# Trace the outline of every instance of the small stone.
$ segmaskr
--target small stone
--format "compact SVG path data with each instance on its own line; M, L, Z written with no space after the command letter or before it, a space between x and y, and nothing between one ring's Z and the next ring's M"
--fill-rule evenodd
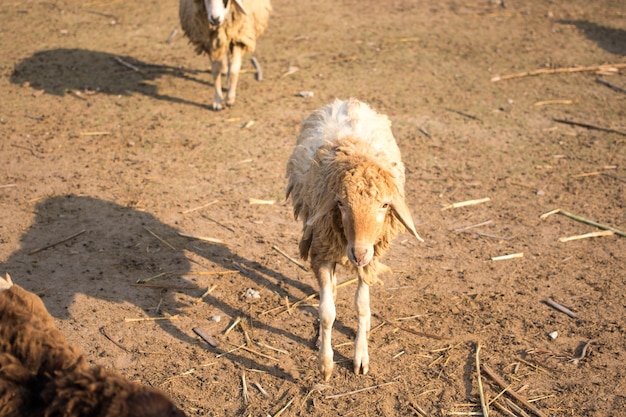
M548 336L549 336L551 340L555 340L558 336L558 331L553 331L548 334Z

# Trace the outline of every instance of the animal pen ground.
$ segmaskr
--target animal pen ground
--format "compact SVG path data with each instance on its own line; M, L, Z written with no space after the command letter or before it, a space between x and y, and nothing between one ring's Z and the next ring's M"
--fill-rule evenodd
M433 416L480 411L480 394L493 401L503 390L486 371L501 377L507 390L489 406L490 416L524 415L569 416L626 416L625 239L617 234L563 242L558 239L601 230L561 214L539 217L556 208L624 231L626 227L626 94L599 81L626 88L626 12L621 1L518 2L458 1L316 1L274 0L270 22L254 53L264 69L259 83L246 56L234 108L211 112L212 88L207 59L197 56L180 31L176 1L8 1L0 7L0 91L0 260L15 282L40 295L66 338L84 350L90 362L114 368L132 380L165 390L189 416ZM333 338L336 367L331 379L323 384L317 369L315 283L313 277L279 252L296 258L301 226L284 200L286 164L303 118L332 99L357 97L389 117L406 166L406 197L423 244L404 234L397 237L384 260L394 271L372 288L371 373L354 376L351 361L355 323L352 283L339 289ZM540 74L492 82L494 76L562 68L596 67L600 70ZM576 312L575 319L545 304L550 299ZM450 203L489 198L484 203L446 209ZM193 332L200 327L217 347L211 346ZM510 395L513 390L531 403L524 404ZM218 238L223 244L183 236ZM313 91L313 97L298 97L299 91ZM339 281L352 279L339 269ZM522 257L493 260L514 253Z

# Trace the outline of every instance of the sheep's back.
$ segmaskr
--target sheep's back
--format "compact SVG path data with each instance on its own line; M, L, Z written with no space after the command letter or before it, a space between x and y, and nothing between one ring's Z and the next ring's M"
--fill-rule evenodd
M361 144L351 145L354 153L364 154L373 159L384 168L389 170L394 177L399 192L404 196L404 185L405 179L404 166L401 160L401 154L391 130L391 123L387 116L377 113L366 104L355 99L344 101L336 100L332 103L314 111L308 118L303 121L300 134L295 148L288 163L287 175L290 179L290 188L297 187L299 183L304 183L308 172L319 150L325 146L332 147L343 146L348 138L352 143L356 138Z

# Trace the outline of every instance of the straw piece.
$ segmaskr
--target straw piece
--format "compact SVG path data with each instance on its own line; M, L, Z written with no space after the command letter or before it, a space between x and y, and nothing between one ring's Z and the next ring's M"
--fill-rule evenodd
M210 202L201 206L197 207L182 211L182 212L180 213L185 214L198 210L205 208L218 202L218 200L214 200Z
M157 284L142 284L139 283L135 284L130 284L131 286L136 287L150 288L161 289L198 289L200 288L196 285L179 285Z
M264 390L260 384L256 382L253 382L252 385L253 385L258 389L261 394L267 398L271 398L271 396L266 392L268 391Z
M275 204L275 200L265 200L253 198L249 198L249 204L264 205L271 205Z
M521 258L523 257L523 253L513 253L515 254L511 254L494 257L491 258L492 261L509 260L507 259Z
M153 236L164 244L169 247L173 250L177 250L175 247L152 231L146 227L144 226L143 228L147 231Z
M305 266L293 258L291 257L279 248L273 244L272 249L276 251L282 255L287 259L302 269L307 272L310 271Z
M469 200L461 202L457 202L450 204L447 205L441 208L442 211L450 209L463 207L473 205L475 205L490 201L490 200L491 199L489 197L478 199L473 200Z
M339 394L331 395L325 397L325 399L334 399L358 393L375 389L388 385L395 383L397 381L391 381L377 385L367 387L351 391Z
M622 68L626 68L626 63L620 63L616 64L609 64L581 67L558 68L550 69L541 69L532 71L513 74L500 76L496 76L490 79L493 82L517 78L547 74L568 73L581 72L596 71L617 72L617 69Z
M526 399L514 391L508 390L508 394L523 405L529 410L539 417L547 417L547 415L545 414L535 406L527 401ZM506 389L507 385L490 367L483 363L481 366L484 372L497 384L503 389Z
M604 231L593 232L580 235L576 235L567 237L562 237L558 239L561 242L565 242L590 238L596 237L611 236L615 234L615 232L611 230L602 230Z
M475 361L477 374L477 378L479 394L482 413L483 417L488 417L488 410L483 389L481 376L479 355L481 346L479 342L476 348Z
M288 401L286 405L277 412L273 417L279 417L292 403L295 399L295 395L291 400Z
M225 245L225 243L221 240L217 238L199 236L186 234L178 231L178 235L189 238L217 244L221 244Z
M555 100L549 100L539 101L534 103L534 106L539 106L555 104L572 104L574 100L564 99L560 99Z
M27 254L29 255L33 255L40 252L58 245L70 240L82 234L87 230L84 229L68 237L61 240L45 246L41 248L32 251Z
M244 404L247 404L249 401L249 396L246 382L245 371L242 371L241 377L242 381L242 392L243 400Z
M161 317L155 317L135 318L125 318L124 321L127 322L135 322L152 321L173 320L179 319L179 315L173 315L175 316Z
M569 361L575 364L578 364L579 361L583 359L586 355L587 350L592 341L593 340L590 340L586 342L582 349L580 354Z

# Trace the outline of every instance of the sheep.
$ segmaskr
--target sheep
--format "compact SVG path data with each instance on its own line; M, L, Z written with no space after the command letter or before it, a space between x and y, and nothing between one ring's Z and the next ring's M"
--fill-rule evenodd
M206 53L209 57L212 64L211 69L215 90L212 109L216 111L222 110L224 106L222 91L221 74L223 69L227 68L227 83L228 91L225 103L228 107L235 103L237 85L243 56L248 52L254 52L256 45L256 40L263 32L267 26L271 7L270 0L180 0L179 9L180 22L184 32L194 46L198 54Z
M296 146L287 164L288 185L286 191L287 198L291 197L295 218L303 221L303 231L299 246L300 257L308 259L319 285L319 367L324 380L329 380L333 370L333 353L331 345L331 333L336 314L334 302L336 298L336 265L341 264L356 272L358 285L355 296L355 304L358 320L353 359L354 372L367 374L369 367L367 339L370 329L370 312L369 287L379 281L378 274L389 271L379 260L388 248L393 237L405 228L421 241L404 198L405 174L400 152L391 130L391 123L387 117L376 113L366 104L355 99L344 101L337 100L315 111L303 122Z
M39 297L12 283L9 275L5 278L0 277L0 417L81 417L95 416L104 417L185 417L183 413L160 391L130 382L118 374L99 366L89 367L83 354L75 347L69 344L55 326L52 318Z

